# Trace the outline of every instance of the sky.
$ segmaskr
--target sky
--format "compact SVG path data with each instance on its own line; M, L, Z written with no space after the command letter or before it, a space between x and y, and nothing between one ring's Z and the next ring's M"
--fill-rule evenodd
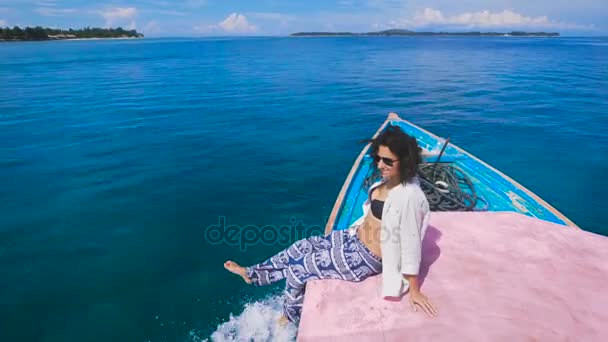
M163 37L247 35L272 36L304 31L337 31L366 32L397 28L419 31L494 31L505 32L513 30L558 32L564 35L599 35L608 36L608 0L410 0L198 0L99 0L95 1L73 0L0 0L0 26L38 26L58 28L107 27L120 27L137 30L149 37Z

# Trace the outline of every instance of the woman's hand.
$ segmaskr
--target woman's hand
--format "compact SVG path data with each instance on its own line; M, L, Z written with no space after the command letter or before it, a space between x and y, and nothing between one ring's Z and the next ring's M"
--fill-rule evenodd
M409 301L413 311L417 311L417 306L419 306L428 314L433 317L437 315L438 313L437 309L430 302L427 297L420 292L420 288L417 275L413 275L403 274L404 278L408 281L409 285Z
M410 305L415 313L417 310L417 306L420 306L429 316L433 317L437 316L438 312L431 302L429 301L427 297L423 295L420 291L411 291L409 295L409 301Z

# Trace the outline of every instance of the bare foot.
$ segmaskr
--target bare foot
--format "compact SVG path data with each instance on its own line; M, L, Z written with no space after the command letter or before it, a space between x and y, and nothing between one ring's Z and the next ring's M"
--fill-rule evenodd
M247 276L245 268L232 261L227 261L224 263L224 267L229 271L242 277L243 279L246 283L250 284L252 283L251 279Z
M278 321L278 324L283 327L287 325L289 322L289 321L285 315L281 315L281 316Z

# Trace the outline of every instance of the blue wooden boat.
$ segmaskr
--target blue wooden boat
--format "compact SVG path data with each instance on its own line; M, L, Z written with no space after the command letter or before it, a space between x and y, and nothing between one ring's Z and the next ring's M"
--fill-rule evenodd
M511 178L462 149L433 134L428 131L401 118L396 113L391 113L375 134L374 138L389 125L399 126L403 131L417 139L419 145L422 149L423 162L425 167L432 168L434 163L453 166L460 178L468 180L462 187L464 192L471 194L476 199L468 210L474 211L497 211L516 212L547 221L567 226L579 228L572 221L538 196ZM335 229L346 229L358 218L362 215L362 204L367 198L367 191L369 180L373 175L375 168L372 157L369 153L371 144L367 144L357 158L347 177L334 205L325 229L326 234Z

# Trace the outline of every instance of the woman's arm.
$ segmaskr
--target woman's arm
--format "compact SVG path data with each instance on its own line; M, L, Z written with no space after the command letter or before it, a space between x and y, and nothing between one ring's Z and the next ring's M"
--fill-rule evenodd
M429 315L435 317L438 313L438 312L434 305L428 300L428 298L421 293L418 281L418 275L403 275L409 283L409 299L410 305L414 311L417 311L417 306L419 306Z
M409 285L409 301L414 311L417 311L417 306L420 306L425 312L431 316L435 316L437 311L433 304L421 293L418 276L422 259L422 240L425 232L426 216L428 212L422 200L418 199L415 193L411 193L411 197L407 199L402 213L400 230L401 234L401 272Z

